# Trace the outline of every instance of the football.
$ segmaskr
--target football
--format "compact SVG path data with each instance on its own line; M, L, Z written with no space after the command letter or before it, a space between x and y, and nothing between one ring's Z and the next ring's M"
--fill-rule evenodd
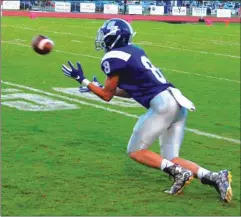
M38 35L36 36L32 39L32 43L31 43L33 50L37 53L41 55L45 55L50 53L52 50L54 46L54 42L49 38L45 36L41 35Z

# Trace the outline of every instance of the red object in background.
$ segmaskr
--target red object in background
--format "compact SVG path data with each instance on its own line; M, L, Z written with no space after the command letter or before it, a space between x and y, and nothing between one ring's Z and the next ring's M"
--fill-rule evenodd
M225 22L226 28L229 24L229 21L227 19Z
M212 21L208 19L206 19L205 22L207 26L212 26Z
M132 19L129 17L128 17L125 19L128 23L132 23Z
M30 19L34 19L37 18L37 13L33 12L30 12Z

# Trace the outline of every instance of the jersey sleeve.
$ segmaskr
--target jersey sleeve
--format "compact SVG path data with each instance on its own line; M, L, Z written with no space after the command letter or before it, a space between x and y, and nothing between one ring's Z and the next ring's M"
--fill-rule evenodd
M120 51L109 51L103 58L101 64L101 68L104 73L108 76L110 76L117 73L121 73L124 72L127 66L127 63L131 55L127 53Z

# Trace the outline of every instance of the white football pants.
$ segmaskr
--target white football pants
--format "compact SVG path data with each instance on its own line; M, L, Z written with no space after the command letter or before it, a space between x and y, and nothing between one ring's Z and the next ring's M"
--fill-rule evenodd
M168 89L156 95L150 102L150 107L146 114L142 115L138 120L133 130L133 132L128 144L127 150L128 154L139 150L146 149L152 145L155 140L159 137L160 145L160 152L161 156L169 160L179 156L179 153L184 134L187 112L186 108L180 106Z

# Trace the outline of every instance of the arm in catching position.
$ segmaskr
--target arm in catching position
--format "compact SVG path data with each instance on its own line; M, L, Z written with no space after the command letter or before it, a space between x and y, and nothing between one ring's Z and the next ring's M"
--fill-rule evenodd
M76 80L80 83L86 86L95 94L105 101L109 101L114 97L112 96L117 96L129 98L129 95L123 90L118 88L119 76L117 74L107 77L104 87L102 88L93 84L88 80L84 77L82 68L79 62L77 62L77 70L69 60L68 62L70 68L64 65L62 66L62 70L66 76L73 78Z

